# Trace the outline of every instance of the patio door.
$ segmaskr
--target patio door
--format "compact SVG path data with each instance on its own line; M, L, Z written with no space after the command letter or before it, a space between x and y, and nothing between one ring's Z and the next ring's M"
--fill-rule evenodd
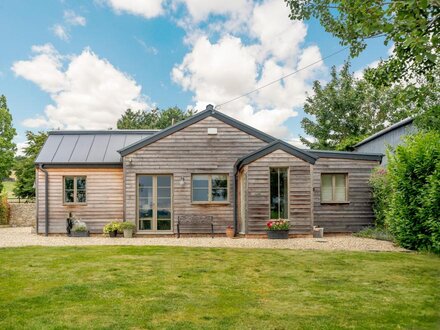
M137 194L137 199L138 231L144 231L161 232L172 231L173 226L172 221L172 175L138 175L137 185L138 189Z

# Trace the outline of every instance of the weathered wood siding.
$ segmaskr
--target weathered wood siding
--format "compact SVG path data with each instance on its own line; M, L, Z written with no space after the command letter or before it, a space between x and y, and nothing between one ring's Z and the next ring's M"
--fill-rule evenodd
M311 183L311 177L312 165L281 150L277 150L268 155L257 160L247 166L248 180L248 190L247 217L248 222L246 230L246 234L259 234L264 233L266 223L270 217L270 167L285 167L289 169L288 173L289 177L289 194L288 198L289 206L289 218L291 222L291 234L310 233L313 225Z
M199 214L212 215L216 224L215 231L224 232L226 225L233 225L234 205L234 165L237 159L267 144L266 143L213 117L208 117L200 121L132 153L124 157L125 197L125 220L133 222L137 220L136 193L136 178L138 174L173 174L173 220L174 231L176 231L176 220L179 215ZM197 173L223 173L229 175L228 204L191 204L191 174ZM218 131L218 135L207 135L207 129L211 127L215 127ZM197 227L189 229L195 233L200 232ZM186 183L181 187L180 182L182 176Z
M313 185L314 195L314 224L324 228L325 232L355 232L373 223L374 219L374 214L372 208L372 202L371 189L368 182L372 169L380 164L375 161L324 158L320 158L314 165ZM348 204L321 204L321 173L348 173Z
M102 168L76 169L66 168L64 169L48 169L49 175L49 233L66 233L66 219L70 211L73 212L74 216L86 222L91 232L97 233L101 233L103 225L111 221L123 219L123 174L122 169L108 168ZM87 176L87 201L86 205L71 205L63 203L63 176ZM37 215L39 220L38 233L44 233L45 229L45 175L41 170L37 170L37 193L38 211Z

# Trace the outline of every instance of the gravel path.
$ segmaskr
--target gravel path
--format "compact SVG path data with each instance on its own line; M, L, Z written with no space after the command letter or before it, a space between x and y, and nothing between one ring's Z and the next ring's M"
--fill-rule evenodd
M348 236L327 237L323 239L305 238L296 238L285 240L252 239L246 238L235 239L202 237L186 238L137 238L128 239L120 238L96 237L81 238L59 237L52 236L48 237L40 236L31 233L31 227L24 228L0 228L0 247L43 246L74 246L97 245L134 245L139 246L143 245L201 247L219 247L242 248L271 248L292 249L315 250L334 250L357 251L404 251L406 250L394 246L391 242Z

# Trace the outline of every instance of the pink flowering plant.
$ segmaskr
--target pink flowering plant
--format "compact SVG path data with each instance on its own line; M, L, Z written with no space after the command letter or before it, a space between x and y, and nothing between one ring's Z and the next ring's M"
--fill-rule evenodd
M289 220L285 219L270 219L266 224L266 230L274 231L289 230L290 225Z

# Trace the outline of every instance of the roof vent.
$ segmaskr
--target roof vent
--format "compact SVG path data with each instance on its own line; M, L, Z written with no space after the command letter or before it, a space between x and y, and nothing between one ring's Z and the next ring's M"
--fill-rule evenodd
M217 132L217 128L208 128L208 135L217 135L218 131Z

